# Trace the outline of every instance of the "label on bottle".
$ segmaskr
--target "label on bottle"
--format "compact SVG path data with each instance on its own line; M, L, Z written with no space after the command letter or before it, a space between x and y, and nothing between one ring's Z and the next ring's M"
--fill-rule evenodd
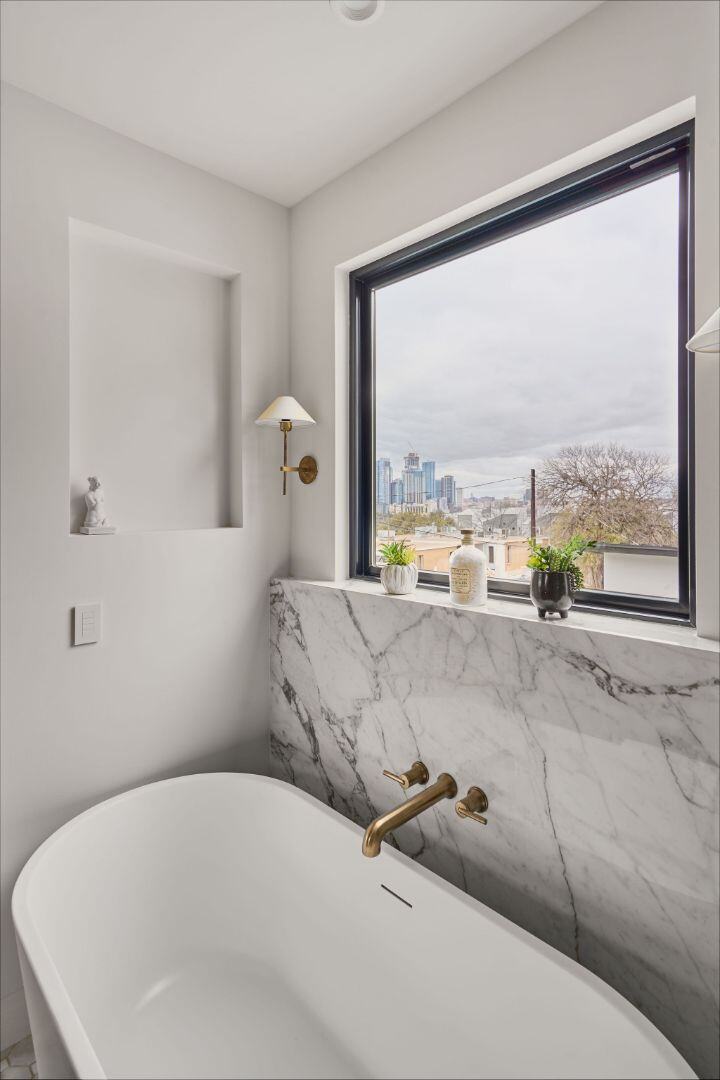
M472 585L472 577L470 568L460 567L450 567L450 588L452 593L464 596L470 596Z

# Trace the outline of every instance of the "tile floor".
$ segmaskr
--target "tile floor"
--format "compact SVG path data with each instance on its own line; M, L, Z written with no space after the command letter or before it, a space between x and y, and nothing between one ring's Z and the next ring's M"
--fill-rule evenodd
M27 1037L0 1053L0 1080L36 1080L37 1074L34 1050L31 1037Z

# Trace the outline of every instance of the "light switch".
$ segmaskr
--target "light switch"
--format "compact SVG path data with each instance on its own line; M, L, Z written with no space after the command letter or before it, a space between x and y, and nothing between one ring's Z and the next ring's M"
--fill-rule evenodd
M99 642L101 635L101 603L94 603L74 607L73 634L73 644L77 646Z

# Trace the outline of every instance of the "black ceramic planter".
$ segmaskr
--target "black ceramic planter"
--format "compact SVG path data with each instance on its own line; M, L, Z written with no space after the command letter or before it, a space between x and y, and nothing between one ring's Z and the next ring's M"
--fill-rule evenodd
M548 613L558 613L562 619L566 619L573 602L573 578L571 574L564 572L556 572L533 570L531 578L530 593L532 602L537 608L539 617L544 619Z

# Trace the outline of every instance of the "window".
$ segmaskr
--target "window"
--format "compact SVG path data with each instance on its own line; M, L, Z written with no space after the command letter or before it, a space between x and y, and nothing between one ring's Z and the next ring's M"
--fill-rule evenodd
M420 582L448 588L448 559L460 541L460 527L471 527L489 558L489 591L520 598L529 596L528 538L558 544L579 533L597 540L597 549L582 560L586 587L577 597L579 606L691 621L693 601L692 516L692 357L684 347L691 333L690 249L692 124L687 124L351 274L351 574L373 577L379 573L379 547L390 538L407 538L417 551Z

